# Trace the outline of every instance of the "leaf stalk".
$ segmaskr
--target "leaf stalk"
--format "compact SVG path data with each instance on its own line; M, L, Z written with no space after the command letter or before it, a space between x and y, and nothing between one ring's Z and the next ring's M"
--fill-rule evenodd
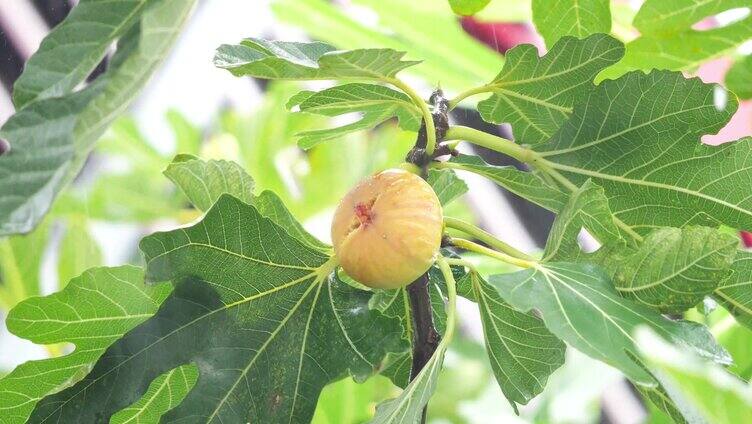
M522 162L529 163L533 163L541 159L539 155L535 152L519 145L509 140L471 128L463 126L453 126L448 129L445 140L461 140L505 154Z
M533 260L529 260L521 259L493 249L478 244L466 239L456 238L450 238L451 245L469 251L485 255L498 260L523 268L532 268L537 266L538 262Z
M414 104L420 108L426 128L426 152L428 155L432 155L436 147L436 131L432 115L425 100L420 97L411 87L398 78L391 78L386 81L402 91L410 97Z
M519 250L478 227L460 219L449 217L444 217L444 222L446 227L454 229L470 235L497 250L517 258L530 261L534 261L534 258Z
M332 255L325 263L320 266L315 270L316 277L315 281L319 282L323 281L335 270L339 263L339 261L336 255Z
M440 256L437 261L437 262L445 280L447 288L447 307L446 312L447 314L446 329L443 339L441 340L440 347L447 347L453 337L456 326L456 304L457 294L456 283L448 262L446 258Z
M488 85L483 85L481 86L475 87L462 92L455 97L449 101L449 110L454 109L459 103L465 99L474 95L492 91L492 87Z
M448 258L444 257L445 261L450 265L461 266L468 268L471 272L478 274L478 270L477 269L473 263L465 259L457 258Z

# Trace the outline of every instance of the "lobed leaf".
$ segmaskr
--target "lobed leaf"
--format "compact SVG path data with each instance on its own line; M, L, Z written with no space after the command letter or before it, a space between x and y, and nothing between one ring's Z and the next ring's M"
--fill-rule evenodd
M494 50L483 44L465 32L445 1L427 0L415 0L408 2L401 0L357 0L352 3L357 7L365 7L377 18L374 22L375 26L365 25L347 10L326 0L276 0L272 5L275 14L280 20L305 30L312 39L325 41L341 49L353 49L376 46L381 46L409 52L424 61L406 71L418 76L431 85L439 81L445 90L456 91L471 87L491 78L496 70L501 68L504 58Z
M40 400L73 385L84 377L108 347L129 331L145 321L154 314L172 289L167 285L147 286L143 284L143 270L132 266L123 266L115 268L94 268L73 279L62 291L45 297L32 297L18 304L9 314L6 321L9 331L18 336L39 344L72 343L76 348L68 355L49 359L30 361L20 365L0 381L0 423L26 423L35 407Z
M199 367L199 375L194 387L180 404L162 417L161 422L191 421L214 422L308 422L312 417L319 392L328 383L351 374L361 381L380 368L386 352L401 352L400 328L396 321L368 308L370 294L341 282L331 271L334 265L328 255L298 240L253 207L224 194L195 226L145 237L141 243L149 281L168 279L177 287L155 316L120 339L109 349L81 382L42 401L35 410L31 422L51 420L88 422L107 418L142 397L153 380L176 367L192 363Z
M106 3L107 14L99 14L105 5L101 2L89 1L81 4L85 9L71 14L66 22L51 33L37 56L29 60L35 65L27 69L27 76L21 79L17 103L25 105L0 128L0 137L9 140L12 150L0 158L0 186L4 188L0 194L0 235L28 232L35 227L48 210L60 190L70 182L80 170L96 141L116 117L123 112L167 54L194 5L194 0L117 0ZM110 62L109 69L94 82L80 91L73 91L99 59L111 42L98 39L101 31L119 34L123 31L118 25L128 28L119 39L117 51ZM57 72L70 72L64 76ZM74 30L77 37L70 37ZM128 10L135 14L129 17Z
M283 228L290 235L314 248L321 250L328 250L331 248L308 233L283 204L279 197L274 192L266 190L257 196L252 193L255 184L253 180L240 165L232 161L218 160L211 160L205 161L190 155L183 154L175 157L173 161L164 172L166 176L172 180L199 210L206 211L224 194L228 194L246 203L254 205L261 214Z
M417 132L421 124L421 113L417 106L405 94L381 85L358 83L351 83L330 88L315 93L303 92L290 99L287 104L288 109L298 105L301 112L323 115L332 117L355 112L362 112L362 118L356 122L335 128L305 131L298 134L301 138L298 145L304 149L309 149L322 142L340 137L351 132L359 131L373 128L389 119L396 117L402 129Z
M653 231L637 246L629 246L615 224L603 189L588 179L583 186L573 193L567 205L558 215L551 230L544 254L544 260L589 261L601 265L607 272L618 292L625 297L664 313L680 313L696 305L712 292L727 275L737 251L738 238L709 227L660 228ZM583 254L577 241L578 234L583 227L605 246L592 254Z
M551 46L564 36L572 36L578 38L583 38L598 33L603 33L607 34L611 32L611 16L609 0L532 0L532 18L537 30L543 37L547 45Z
M265 190L255 197L251 203L260 213L282 228L291 236L313 248L318 250L327 252L331 251L331 247L317 239L308 232L303 227L295 218L292 214L284 205L279 197L273 191Z
M230 194L246 203L251 203L254 197L253 193L254 181L238 163L224 160L212 160L204 161L192 155L184 154L178 154L163 173L179 188L183 191L194 206L202 211L207 211L217 200L223 194Z
M248 76L267 79L300 80L356 78L375 80L382 80L394 77L398 72L420 62L412 61L401 61L405 53L389 49L371 49L339 50L328 44L320 42L303 43L299 42L272 41L254 38L247 38L237 45L223 45L218 48L214 60L216 66L227 70L237 76Z
M505 67L485 88L494 95L478 103L478 109L483 119L496 124L511 123L516 142L523 144L534 144L544 142L553 136L561 125L571 116L573 106L594 88L593 79L602 70L618 61L623 55L624 47L620 42L605 34L596 34L581 40L570 37L562 38L541 58L533 45L524 44L507 51Z
M573 347L594 358L616 367L632 380L642 385L655 386L655 380L644 368L629 356L637 353L636 342L632 334L637 326L646 325L684 349L692 351L705 358L726 364L730 363L731 359L727 352L715 342L705 326L690 322L669 320L650 308L620 297L614 289L604 271L595 265L576 263L549 263L535 268L508 274L491 276L490 282L507 302L521 311L539 310L543 320L550 331Z
M467 272L463 266L451 266L452 271L457 282L457 291L459 295L478 304L483 325L487 352L498 383L513 408L517 408L516 403L525 404L542 391L549 375L563 363L565 347L563 343L546 329L541 320L531 313L524 313L514 309L499 297L498 293L474 270ZM430 280L437 293L442 293L446 284L442 274L434 266L429 272ZM445 316L441 314L434 317L435 321L441 323ZM434 312L439 308L443 312L443 304L434 306ZM442 252L446 256L456 256L449 252ZM443 334L443 326L439 328Z
M654 228L663 226L682 227L689 224L714 226L719 221L733 228L752 228L752 197L736 188L749 185L752 178L752 157L749 153L750 138L719 146L701 145L700 136L719 131L737 108L734 101L719 109L713 102L715 87L695 79L685 79L681 73L655 70L649 74L634 72L616 80L603 82L583 101L576 106L572 116L549 142L535 147L544 159L579 186L589 179L604 188L614 215L640 233L646 233Z
M616 78L632 70L644 70L659 69L691 71L708 60L728 54L746 41L752 38L752 17L747 17L739 21L718 28L698 30L692 27L704 19L731 9L749 6L749 0L645 0L634 19L634 25L640 32L641 36L626 45L626 50L623 58L620 62L605 70L598 76L597 80Z

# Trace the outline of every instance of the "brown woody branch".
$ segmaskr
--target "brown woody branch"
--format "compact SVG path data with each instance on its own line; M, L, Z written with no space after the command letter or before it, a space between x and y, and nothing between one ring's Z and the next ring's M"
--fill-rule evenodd
M425 273L407 287L411 310L413 331L412 350L412 364L410 376L411 381L417 376L436 351L441 338L434 325L431 301L429 294L429 284L428 273ZM418 133L415 145L406 157L406 161L414 164L424 170L422 177L426 177L425 168L436 157L455 153L447 145L439 145L431 156L426 151L427 140L425 124L424 122ZM432 95L429 100L434 109L432 113L436 131L436 139L439 141L443 139L448 128L448 102L443 96L442 90L438 89ZM425 423L427 406L423 410L421 423Z

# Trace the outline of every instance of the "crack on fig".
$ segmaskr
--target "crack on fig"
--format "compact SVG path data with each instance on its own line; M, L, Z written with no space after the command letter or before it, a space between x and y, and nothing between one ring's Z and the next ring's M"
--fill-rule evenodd
M376 196L367 202L360 202L355 205L354 209L355 215L358 221L356 229L361 226L366 227L374 221L375 215L373 211L373 206L378 198Z
M357 218L353 218L351 225L348 228L345 234L346 235L348 235L359 228L361 225L360 221Z

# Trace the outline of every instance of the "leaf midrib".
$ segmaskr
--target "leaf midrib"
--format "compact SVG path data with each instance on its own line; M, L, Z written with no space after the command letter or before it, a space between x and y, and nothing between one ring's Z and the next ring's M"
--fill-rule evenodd
M302 266L298 266L286 264L280 264L251 257L228 250L214 245L190 241L189 237L189 242L181 245L170 250L166 250L161 253L150 258L147 266L157 259L161 257L185 248L188 248L192 246L207 248L211 250L216 250L220 252L253 262L277 268L302 270L307 271L314 271L318 269L317 267Z
M714 105L703 104L703 105L687 109L683 109L668 114L662 115L650 120L641 123L635 126L631 126L620 131L609 135L606 137L597 139L590 142L557 150L543 151L538 153L539 155L544 157L560 155L580 150L601 144L615 138L647 126L654 124L654 123L667 118L704 109L715 109ZM640 98L644 98L644 92ZM613 101L612 104L617 102Z
M674 191L701 198L735 210L752 218L752 211L749 211L737 205L721 199L703 193L678 186L674 186L662 183L628 178L589 170L577 167L565 165L553 162L548 162L553 168L575 173L627 184L632 184ZM619 215L618 211L614 214Z
M557 105L546 100L530 96L514 91L503 88L499 88L493 91L498 96L504 95L522 100L542 106L548 109L555 110L565 115L565 117L572 113L572 108ZM526 117L527 121L532 124L532 121L528 118L526 114L518 110L517 112L521 115ZM549 135L541 131L544 135L548 136Z

